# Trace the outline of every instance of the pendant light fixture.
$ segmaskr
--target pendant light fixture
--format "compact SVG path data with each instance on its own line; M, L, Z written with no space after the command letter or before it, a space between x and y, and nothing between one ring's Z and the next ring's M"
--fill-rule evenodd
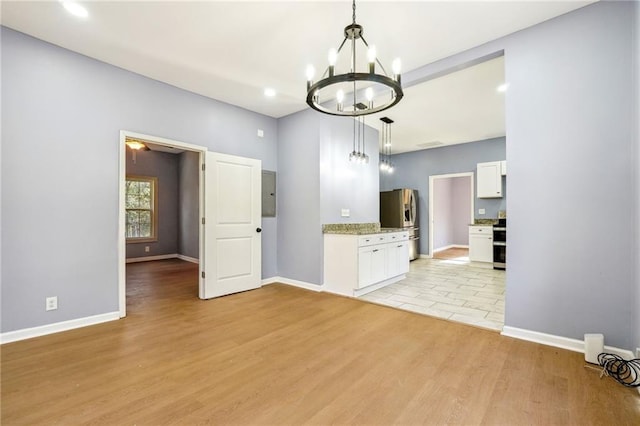
M382 145L380 149L380 159L379 161L381 170L390 174L394 172L394 167L390 160L391 140L391 125L394 121L387 117L383 117L379 119L383 122L382 129L382 136L381 140Z
M315 69L311 64L307 68L307 104L312 108L320 112L333 115L355 117L380 112L397 104L403 97L400 72L401 65L399 59L395 59L392 64L392 76L388 75L384 67L378 58L375 46L369 45L363 36L363 27L356 23L356 6L353 0L352 7L352 23L344 28L344 38L337 50L333 48L329 50L328 59L328 65L320 80L314 82ZM336 68L339 63L339 56L348 40L350 40L349 71L336 75ZM358 39L365 45L361 48L367 52L366 62L358 63L357 58L357 43ZM347 91L352 91L352 103L345 105L345 95ZM376 63L382 72L376 72Z
M369 156L365 152L365 120L364 116L354 117L353 124L353 151L349 155L349 161L358 164L369 164Z

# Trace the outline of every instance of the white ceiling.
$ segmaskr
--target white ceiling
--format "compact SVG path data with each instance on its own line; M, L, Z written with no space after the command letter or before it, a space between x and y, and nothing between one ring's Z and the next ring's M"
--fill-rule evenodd
M499 57L460 71L404 89L405 95L401 102L391 109L366 117L366 123L380 129L382 124L380 117L387 117L395 121L391 125L391 153L399 153L487 139L505 135L505 122L504 93L496 89L504 83L504 57Z
M1 21L3 25L80 53L196 93L274 117L281 117L305 108L305 68L310 62L319 70L325 67L327 50L342 41L344 26L351 22L351 1L200 1L80 2L88 9L89 17L81 20L69 14L59 2L1 1ZM401 57L404 71L413 69L589 4L594 1L439 1L357 1L357 22L363 25L367 41L377 46L378 55L383 64L390 64L393 58ZM402 150L420 149L414 145L435 140L456 142L482 139L495 133L493 126L476 131L471 139L455 129L455 121L463 118L459 107L464 105L458 92L453 96L433 81L405 89L405 99L387 114L398 123L393 127L394 144L407 144ZM273 99L263 96L265 87L275 88L277 94ZM482 69L482 80L489 84L493 78L489 70ZM465 74L451 80L473 80L467 69ZM408 122L405 129L399 128L402 121ZM459 117L445 117L445 112ZM429 123L429 128L422 128L423 123ZM423 116L414 111L426 111Z

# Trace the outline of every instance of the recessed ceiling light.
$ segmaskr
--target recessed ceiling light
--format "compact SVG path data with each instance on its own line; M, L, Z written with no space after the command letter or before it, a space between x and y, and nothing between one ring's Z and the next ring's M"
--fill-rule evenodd
M506 83L499 85L496 90L499 92L505 92L507 91L509 87L509 83Z
M87 9L78 3L73 1L62 1L62 3L64 7L67 11L75 16L82 18L84 18L88 17L88 13Z
M264 95L267 97L273 97L277 94L276 93L275 89L271 88L265 88L264 91Z

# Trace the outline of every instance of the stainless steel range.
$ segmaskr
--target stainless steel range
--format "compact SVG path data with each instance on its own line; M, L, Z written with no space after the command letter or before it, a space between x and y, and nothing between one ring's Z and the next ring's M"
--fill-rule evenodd
M506 233L506 218L498 219L498 223L493 226L493 268L496 269L506 270L506 240L507 242Z

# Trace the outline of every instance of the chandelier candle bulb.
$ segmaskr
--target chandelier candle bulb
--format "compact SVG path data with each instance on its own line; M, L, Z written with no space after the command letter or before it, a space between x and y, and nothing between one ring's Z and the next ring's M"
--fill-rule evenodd
M392 71L394 75L394 77L398 83L401 83L401 75L400 77L401 69L401 62L400 58L397 58L393 60L392 65Z
M315 75L315 68L312 66L314 65L308 65L306 70L307 84L307 89L308 91L313 83L313 79Z
M375 45L374 47L373 45L369 47L367 54L367 56L369 64L369 73L371 74L375 74L376 51Z
M365 92L365 96L368 102L368 108L373 108L373 98L374 94L373 93L373 89L370 87L368 87Z

